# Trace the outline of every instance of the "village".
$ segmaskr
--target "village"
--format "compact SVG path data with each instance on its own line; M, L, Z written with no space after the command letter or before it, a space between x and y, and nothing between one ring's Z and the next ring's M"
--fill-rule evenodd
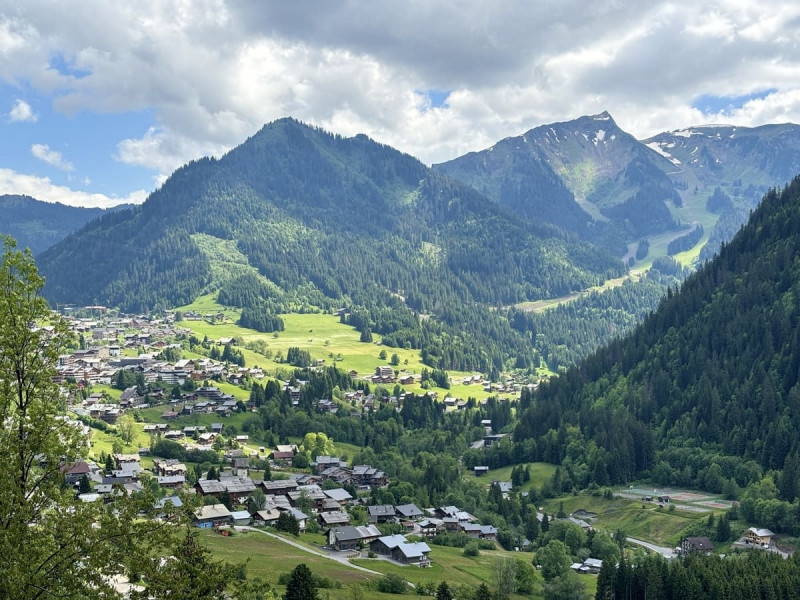
M67 317L81 348L59 357L56 379L70 403L68 420L85 436L88 458L63 464L66 483L74 487L77 497L83 502L111 502L118 494L135 494L146 486L158 488L157 517L182 507L188 498L197 505L190 518L194 527L224 533L260 529L290 536L309 531L322 536L319 549L342 560L365 557L424 568L436 562L434 537L461 534L487 548L498 548L498 529L457 506L420 507L413 503L376 502L376 492L387 487L391 478L378 468L327 454L310 454L296 443L278 443L269 448L236 427L237 417L257 410L253 402L230 387L269 380L263 368L242 366L221 356L235 346L235 339L202 340L217 350L218 357L179 358L192 329L183 327L172 312L160 318L107 316L95 307L97 316ZM380 365L370 374L347 373L375 388L344 391L340 399L316 398L311 402L314 412L335 414L342 409L359 419L386 405L399 411L408 395L399 386L417 383L420 375L400 373L390 365ZM131 435L130 442L140 441L135 451L94 452L93 436L106 427L116 430L133 427L143 436ZM676 548L651 548L667 557L714 552L714 545L708 537L686 536ZM752 527L736 543L736 547L778 552L770 530ZM493 431L491 420L480 421L485 434L469 446L478 452L510 436L508 432ZM280 381L280 388L294 408L300 404L307 381L293 378ZM521 387L518 383L494 384L475 374L462 382L483 387L488 391L518 394ZM427 396L443 404L447 412L467 410L469 401L429 390ZM590 555L569 568L582 575L597 575L604 561ZM586 531L594 529L593 520L579 511L559 518ZM514 491L513 482L487 478L486 487L496 487L505 499ZM666 494L641 496L642 501L666 506L671 499ZM471 469L473 478L483 478L491 472L488 465L477 464ZM527 550L531 541L521 540L516 550ZM204 317L189 313L180 316L186 320ZM113 386L119 391L114 399L108 391ZM543 512L537 513L539 521L548 519Z

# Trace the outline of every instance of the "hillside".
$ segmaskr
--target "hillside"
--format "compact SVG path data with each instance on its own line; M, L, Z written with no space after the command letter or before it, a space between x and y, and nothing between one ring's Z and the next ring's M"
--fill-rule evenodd
M540 126L520 136L508 138L483 151L472 153L433 167L472 186L518 214L538 222L551 223L597 245L632 259L636 243L643 238L650 240L650 255L635 260L636 267L648 268L653 259L666 255L669 242L689 231L690 226L703 225L704 233L679 260L686 265L707 260L743 226L749 212L771 186L785 185L800 169L800 127L791 124L769 125L754 128L720 125L699 126L659 134L641 142L621 129L607 112L570 121Z
M651 477L654 484L695 486L736 497L740 489L757 482L770 470L777 470L767 487L748 488L742 504L747 518L762 518L770 528L796 529L796 524L782 520L787 507L765 515L756 498L796 503L800 471L796 433L800 424L800 262L800 177L781 192L768 192L744 229L715 258L686 280L678 293L670 293L657 310L627 337L616 341L541 389L533 398L523 398L526 409L516 430L516 441L538 440L537 453L556 463L568 456L573 475L600 483L622 483L637 477Z
M88 222L104 213L103 209L74 207L58 203L43 202L27 196L15 195L0 195L0 212L3 216L0 226L0 235L10 235L16 239L20 247L29 247L33 254L37 254L61 240Z
M107 215L44 253L39 261L47 282L45 293L50 301L110 304L131 312L187 304L202 294L218 292L221 304L251 309L250 316L345 306L352 308L351 323L368 334L369 330L381 332L385 343L422 349L425 362L437 367L488 370L512 359L524 366L535 361L535 353L501 316L491 314L491 306L555 296L588 287L625 272L620 261L571 239L552 226L524 223L471 188L432 171L415 159L360 135L352 138L338 137L287 118L270 124L220 159L201 159L181 168L141 206ZM417 314L433 315L433 319L418 320Z
M533 220L549 222L576 233L582 238L616 250L622 255L625 251L625 241L674 228L676 223L667 204L680 205L680 196L666 174L672 166L667 160L647 148L617 126L611 115L606 112L597 115L581 117L572 121L540 126L520 136L505 139L485 151L469 154L434 167L479 189L501 204Z

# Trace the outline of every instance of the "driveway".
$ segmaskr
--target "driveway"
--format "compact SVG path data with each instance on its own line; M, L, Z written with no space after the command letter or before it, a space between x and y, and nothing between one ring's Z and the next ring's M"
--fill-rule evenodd
M632 544L641 546L654 552L660 554L666 558L670 559L676 557L676 555L673 548L661 547L645 541L630 537L626 537L626 541Z
M320 552L312 549L305 545L269 532L245 526L234 526L233 529L239 532L250 532L259 533L273 538L313 555L333 560L350 568L375 575L381 576L384 574L351 563L345 553L340 554L334 552L328 553Z

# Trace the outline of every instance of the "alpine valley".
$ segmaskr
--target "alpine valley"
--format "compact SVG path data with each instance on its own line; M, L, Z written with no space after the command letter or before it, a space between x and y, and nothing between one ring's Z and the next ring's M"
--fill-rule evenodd
M793 600L800 586L800 443L800 127L695 127L636 141L604 113L542 127L433 168L365 136L341 137L287 118L275 121L220 158L203 158L179 168L144 204L101 214L33 258L6 239L0 270L0 447L10 466L0 471L1 555L13 568L0 571L0 597L117 597L123 583L129 598L205 598L317 600L319 588L332 600L380 599L410 591L439 600L771 598ZM65 314L55 317L39 291ZM367 369L348 363L358 351Z

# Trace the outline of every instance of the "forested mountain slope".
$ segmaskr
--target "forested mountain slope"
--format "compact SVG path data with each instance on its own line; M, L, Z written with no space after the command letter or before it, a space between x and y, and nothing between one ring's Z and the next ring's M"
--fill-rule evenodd
M479 189L501 204L528 218L541 222L549 222L576 233L582 238L619 252L625 253L625 241L674 228L676 223L667 204L680 205L681 197L666 173L672 166L665 158L653 152L617 126L611 115L606 112L597 115L580 117L576 120L537 127L520 136L504 139L485 151L468 154L434 167Z
M768 192L744 229L715 258L686 280L679 292L669 294L654 313L630 335L611 344L523 400L527 407L515 432L518 444L539 439L536 451L578 467L574 475L599 482L624 482L636 477L651 476L656 484L693 485L734 496L737 489L757 480L770 469L783 471L774 479L782 499L791 503L800 491L800 462L797 432L800 428L800 179L796 179L782 191Z
M102 303L133 311L186 304L202 293L220 290L220 302L260 313L346 305L354 307L356 326L385 334L385 342L421 348L430 365L487 370L517 356L523 365L535 357L530 345L499 315L492 315L489 307L568 293L625 273L622 264L611 256L575 241L549 225L527 224L469 187L430 170L414 158L361 136L345 139L285 118L270 124L219 160L205 158L182 167L140 207L105 216L39 257L48 299L61 302ZM433 315L431 326L414 317L420 313ZM220 269L220 259L233 262Z
M58 203L43 202L27 196L15 195L0 195L0 235L10 235L16 239L21 248L29 247L33 254L37 254L59 241L91 220L103 214L103 210L99 208L86 208L69 206Z

